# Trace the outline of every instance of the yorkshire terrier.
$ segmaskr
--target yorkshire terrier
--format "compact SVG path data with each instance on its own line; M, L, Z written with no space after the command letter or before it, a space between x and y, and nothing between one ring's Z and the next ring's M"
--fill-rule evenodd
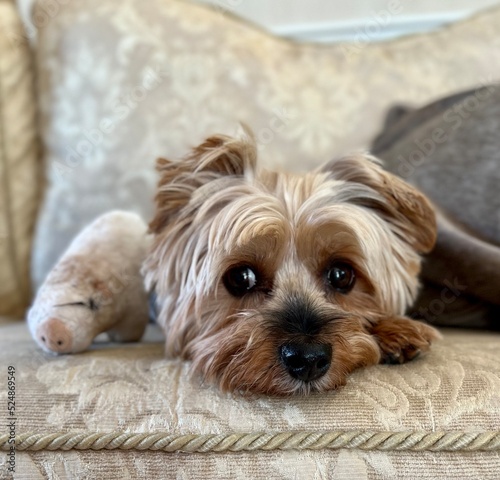
M405 312L418 293L421 256L431 250L436 240L436 223L433 209L424 195L400 179L383 170L377 158L360 154L331 161L318 170L304 174L280 173L264 169L258 164L256 144L250 135L239 139L218 135L208 139L182 161L158 160L157 167L160 179L156 200L156 213L149 227L154 238L143 268L147 288L156 292L159 322L165 330L167 355L190 359L194 370L222 390L277 395L304 394L335 389L345 384L348 376L354 369L379 363L403 363L426 351L439 334L433 327L406 317Z

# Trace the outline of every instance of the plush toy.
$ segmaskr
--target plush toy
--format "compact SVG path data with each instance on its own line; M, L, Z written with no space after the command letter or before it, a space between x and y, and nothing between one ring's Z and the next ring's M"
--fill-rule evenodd
M41 287L28 314L28 323L33 338L44 351L60 354L81 352L87 349L98 334L106 331L111 341L137 341L142 337L149 318L148 305L148 295L145 290L141 270L150 239L147 234L147 226L139 216L128 212L114 211L100 217L87 227L78 235L50 273Z

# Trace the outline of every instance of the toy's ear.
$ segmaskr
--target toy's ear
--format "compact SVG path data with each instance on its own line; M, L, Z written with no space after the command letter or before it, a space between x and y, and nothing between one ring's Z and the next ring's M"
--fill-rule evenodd
M428 253L433 247L436 241L437 231L435 212L428 199L418 190L382 168L378 159L369 155L358 154L331 161L323 167L323 171L331 172L334 178L366 186L378 194L376 197L364 196L352 200L356 203L375 210L395 227L396 231L419 253Z
M159 233L169 222L173 216L181 212L184 206L188 205L196 191L217 179L230 176L242 177L255 171L257 159L257 151L254 139L250 131L246 130L246 135L240 138L234 138L223 135L211 136L200 145L194 148L191 153L180 161L173 161L162 158L158 159L156 167L160 177L157 193L155 198L156 206L155 216L149 225L150 232Z

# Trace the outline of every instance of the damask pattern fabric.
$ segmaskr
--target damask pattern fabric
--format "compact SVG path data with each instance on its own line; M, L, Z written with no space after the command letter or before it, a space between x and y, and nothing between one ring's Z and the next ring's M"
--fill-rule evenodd
M38 73L41 98L43 135L50 184L39 223L34 254L34 280L38 285L64 249L84 225L103 212L116 208L133 210L150 219L156 180L154 165L157 156L180 157L205 136L216 132L235 133L242 121L251 127L256 135L262 160L271 167L301 170L312 168L332 157L366 147L381 123L386 108L394 102L425 103L436 97L498 79L500 60L498 37L499 9L434 33L409 37L382 44L327 45L299 44L274 37L235 19L224 7L212 10L180 0L90 0L82 2L62 2L38 34ZM35 11L42 17L48 7L40 0Z
M499 453L482 453L460 454L445 452L438 454L430 452L365 452L358 450L348 450L332 451L323 450L319 451L280 451L252 453L198 454L166 454L162 452L124 452L120 451L104 452L44 452L22 453L18 462L27 480L41 480L47 478L74 479L80 478L113 480L132 479L174 479L178 480L199 479L238 480L246 479L259 480L282 480L286 479L315 480L331 479L338 480L396 480L400 479L411 480L464 479L497 480L500 462Z
M444 331L444 337L427 356L401 366L377 366L357 371L342 390L324 394L284 399L263 397L239 398L202 384L197 376L190 378L187 363L164 358L160 332L152 329L142 344L116 345L98 344L88 353L55 357L35 348L25 325L8 324L1 327L5 339L0 357L0 366L14 360L17 374L17 433L90 432L154 432L167 431L173 434L276 432L304 430L423 431L500 431L500 336L484 332ZM500 452L392 452L351 450L336 450L203 454L170 454L162 452L115 451L19 452L18 465L26 478L136 478L212 478L360 478L497 478L500 470ZM6 392L0 389L0 402L6 403ZM6 457L0 454L0 472Z
M34 89L32 61L25 34L12 1L0 0L0 314L22 316L30 300L30 271L31 241L41 188L39 170L39 154L35 116L36 104Z
M406 38L389 43L357 46L300 45L274 37L234 19L226 10L211 10L179 0L88 0L84 2L59 2L57 12L38 33L38 78L49 187L37 231L34 269L35 283L39 283L64 248L84 225L101 213L120 206L150 217L156 180L153 166L156 156L178 157L208 133L237 131L242 120L256 132L262 159L270 166L298 170L311 168L335 155L366 147L380 124L387 105L399 101L423 103L442 95L499 78L500 52L497 41L500 9L434 33ZM189 364L164 358L160 332L152 329L144 343L124 345L97 344L89 353L54 357L37 350L24 324L2 323L0 365L14 364L17 374L18 432L161 432L184 433L281 432L302 430L439 431L500 431L500 336L491 333L446 331L429 355L403 366L377 366L355 372L343 390L302 398L279 399L263 397L245 399L222 393L188 375ZM203 454L171 454L148 451L64 451L18 452L18 468L25 479L64 478L267 478L362 478L499 478L500 452L411 452L336 450ZM6 404L6 391L0 387L0 403ZM0 454L0 472L5 471L5 456ZM43 0L38 0L37 12L45 11Z

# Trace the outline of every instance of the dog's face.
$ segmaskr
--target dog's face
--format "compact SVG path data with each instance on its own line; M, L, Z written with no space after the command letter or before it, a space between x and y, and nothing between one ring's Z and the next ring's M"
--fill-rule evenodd
M420 253L429 251L435 241L435 225L433 212L425 198L410 186L382 170L374 158L359 155L331 162L320 170L302 175L271 172L258 167L252 138L239 139L217 136L209 139L181 162L157 161L161 177L157 200L157 213L149 227L156 237L144 267L147 285L157 291L160 323L165 327L167 354L191 359L195 370L224 390L284 395L333 389L345 383L347 375L358 367L378 363L387 350L380 340L380 322L394 318L396 331L406 308L417 294Z

